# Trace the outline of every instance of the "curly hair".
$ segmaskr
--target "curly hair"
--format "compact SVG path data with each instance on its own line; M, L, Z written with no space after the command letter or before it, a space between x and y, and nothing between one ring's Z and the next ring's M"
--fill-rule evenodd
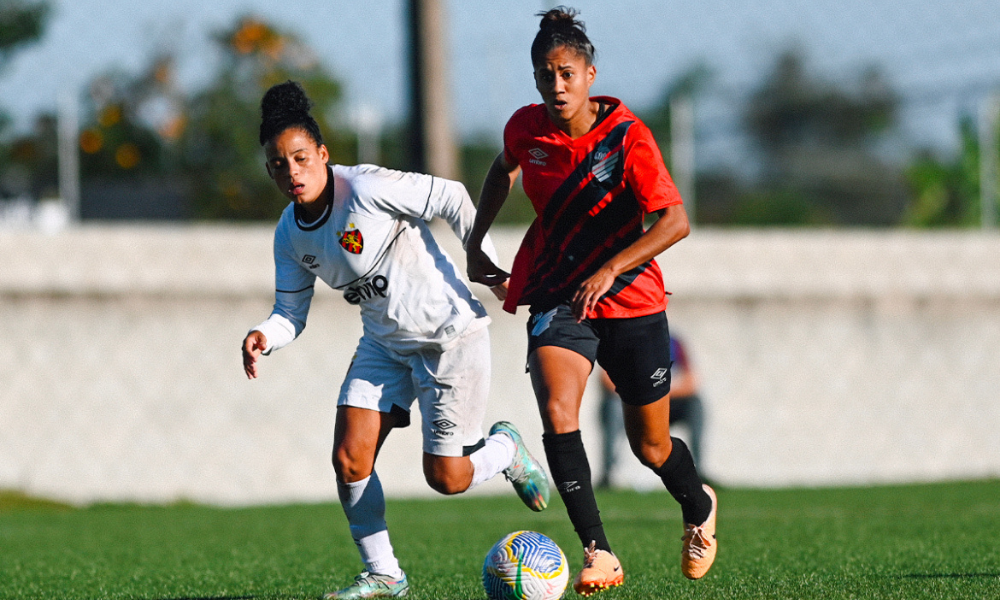
M585 33L586 29L584 23L575 17L580 13L575 9L563 6L559 6L545 12L540 12L535 16L541 16L540 28L531 46L531 58L533 67L543 63L547 54L554 49L560 47L569 47L583 57L588 67L594 63L595 55L595 48Z
M300 84L290 80L283 83L277 84L268 89L261 101L261 120L259 136L259 141L262 146L289 128L301 128L309 135L318 146L324 144L318 124L310 114L310 110L313 105Z

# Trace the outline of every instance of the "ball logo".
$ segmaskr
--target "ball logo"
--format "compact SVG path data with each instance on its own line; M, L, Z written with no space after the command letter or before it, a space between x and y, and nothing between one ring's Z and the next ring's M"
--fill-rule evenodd
M363 237L360 230L355 229L344 232L341 236L339 240L340 245L348 252L354 254L360 254L363 249Z

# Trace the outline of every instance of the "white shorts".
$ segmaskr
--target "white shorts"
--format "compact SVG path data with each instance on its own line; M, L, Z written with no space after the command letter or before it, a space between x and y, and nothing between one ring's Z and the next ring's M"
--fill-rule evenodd
M439 456L462 456L469 453L483 441L482 424L485 414L490 382L491 361L488 329L484 327L461 336L457 344L444 351L430 349L404 354L393 351L363 336L340 392L338 404L389 413L403 409L408 416L413 401L418 400L422 420L423 452Z

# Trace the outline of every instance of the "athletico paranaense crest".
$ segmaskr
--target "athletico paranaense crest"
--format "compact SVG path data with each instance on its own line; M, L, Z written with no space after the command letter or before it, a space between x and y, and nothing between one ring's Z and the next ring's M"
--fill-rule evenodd
M347 251L353 254L360 254L363 249L363 238L360 230L355 229L343 232L339 240L340 245Z

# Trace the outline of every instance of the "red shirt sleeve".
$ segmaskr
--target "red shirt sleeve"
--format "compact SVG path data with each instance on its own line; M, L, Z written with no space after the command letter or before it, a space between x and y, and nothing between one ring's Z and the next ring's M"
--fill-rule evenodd
M682 204L682 199L666 168L659 148L649 129L642 122L636 122L629 130L625 140L626 148L625 177L635 193L639 203L645 213L652 213L672 205Z
M513 114L505 126L503 134L503 150L504 158L510 165L519 165L520 163L516 155L518 148L518 139L524 135L525 129L526 109L530 107L522 107Z

